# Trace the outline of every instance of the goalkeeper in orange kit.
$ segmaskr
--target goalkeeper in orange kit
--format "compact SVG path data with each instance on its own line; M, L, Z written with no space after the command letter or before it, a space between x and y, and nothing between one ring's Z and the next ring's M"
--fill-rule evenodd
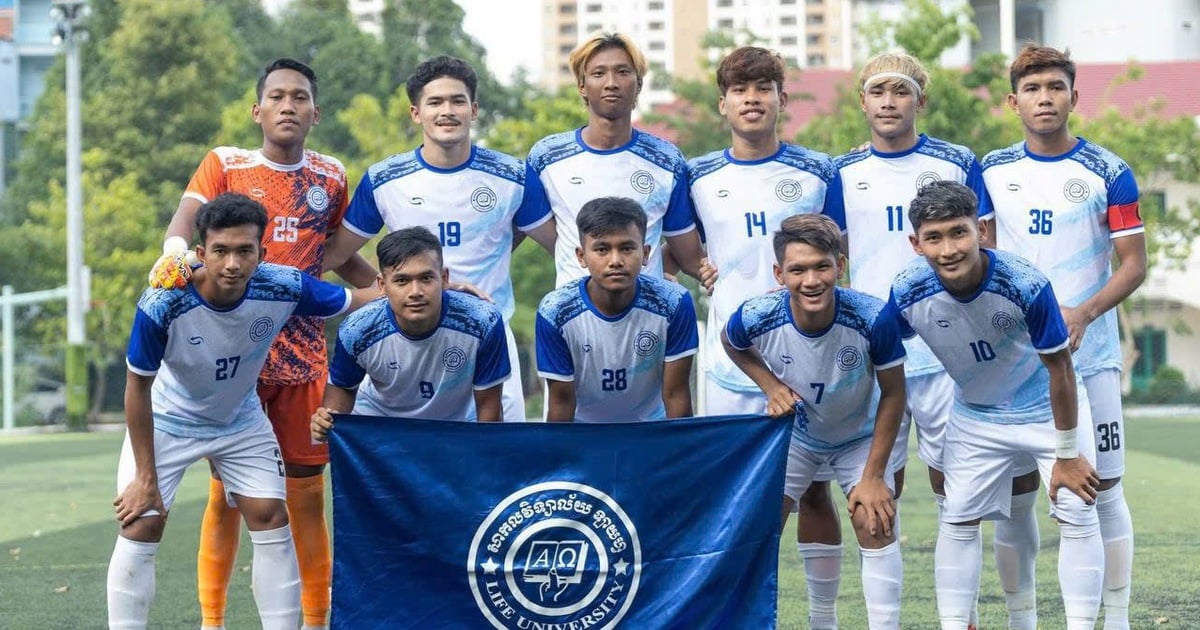
M269 216L263 239L265 261L294 266L314 276L321 275L326 237L340 225L348 203L345 169L338 160L304 148L308 132L319 120L316 76L308 66L292 59L279 59L267 66L257 83L257 100L250 112L263 131L262 148L252 150L219 146L207 154L192 177L169 226L163 254L149 275L152 287L185 287L192 272L187 243L192 236L197 208L221 193L233 191L246 195L265 205ZM287 479L287 503L300 568L304 629L327 628L331 562L330 542L324 515L323 467L328 460L327 445L310 443L309 420L322 400L328 370L323 323L314 317L292 317L285 324L258 379L258 393L279 441ZM203 628L223 628L227 586L236 556L241 519L215 472L202 527L198 563L198 584ZM376 271L357 254L335 271L361 288L373 282Z

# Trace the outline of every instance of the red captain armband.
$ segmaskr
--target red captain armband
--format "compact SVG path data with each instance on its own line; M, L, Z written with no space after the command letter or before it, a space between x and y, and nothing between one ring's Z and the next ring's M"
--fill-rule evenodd
M1107 211L1108 225L1111 232L1118 232L1128 230L1135 228L1142 227L1143 223L1139 210L1139 203L1136 201L1129 203L1109 206Z

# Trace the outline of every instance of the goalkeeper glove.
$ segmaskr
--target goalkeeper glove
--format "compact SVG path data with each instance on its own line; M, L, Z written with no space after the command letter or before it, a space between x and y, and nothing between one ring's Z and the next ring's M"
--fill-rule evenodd
M176 236L172 236L165 241L163 247L163 254L157 261L149 274L148 280L150 287L155 288L180 289L186 286L190 280L193 266L198 266L198 262L193 251L188 248L186 239Z

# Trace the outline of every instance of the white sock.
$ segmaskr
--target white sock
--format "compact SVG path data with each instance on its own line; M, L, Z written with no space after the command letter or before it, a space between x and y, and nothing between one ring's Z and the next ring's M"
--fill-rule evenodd
M838 625L836 604L840 583L840 577L843 549L842 545L830 545L819 543L797 543L797 548L804 566L808 591L809 607L809 626L814 630L836 629Z
M935 552L935 584L939 616L943 630L966 630L977 595L982 564L982 539L979 525L954 525L940 522Z
M903 572L899 542L893 542L885 547L877 549L860 549L862 563L861 572L863 590L866 604L868 622L870 629L895 629L900 627L900 607L902 590Z
M249 532L253 545L252 578L252 588L264 630L293 630L300 625L300 581L297 560L290 527L286 526L272 530Z
M1010 519L996 521L994 533L994 550L997 567L1008 610L1010 630L1037 630L1036 585L1036 557L1040 544L1040 537L1034 509L1038 492L1034 492L1012 496Z
M132 541L118 535L108 569L107 582L108 625L110 629L123 629L146 628L150 607L155 595L155 557L160 543Z
M1129 606L1132 564L1134 547L1133 530L1129 509L1124 496L1122 483L1118 482L1114 487L1098 493L1096 507L1104 549L1105 564L1104 587L1102 599L1104 610L1104 630L1129 630L1128 610Z
M1060 523L1060 544L1058 566L1060 586L1063 598L1068 630L1085 629L1089 630L1093 628L1098 615L1104 576L1104 550L1098 524L1082 525Z

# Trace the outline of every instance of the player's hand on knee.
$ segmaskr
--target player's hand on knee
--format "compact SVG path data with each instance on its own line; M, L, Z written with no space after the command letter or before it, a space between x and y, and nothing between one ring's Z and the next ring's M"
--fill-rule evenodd
M155 510L165 518L166 512L156 479L151 479L136 477L113 501L116 517L123 527L130 525L148 511Z
M878 537L882 531L882 536L889 539L892 535L893 524L895 513L895 505L892 491L887 486L883 478L864 478L852 489L847 498L847 505L850 517L854 519L856 511L860 509L864 510L866 520L867 530L872 537Z
M472 284L464 282L458 282L452 281L446 284L447 289L472 295L488 302L494 302L490 295L485 291Z
M1100 483L1099 475L1085 457L1080 456L1070 459L1057 459L1052 469L1049 491L1051 501L1057 501L1058 488L1066 488L1081 498L1090 505L1095 503Z
M157 260L148 277L149 287L156 288L179 289L186 286L190 281L193 267L199 264L194 252L187 248L187 242L178 236L167 239L163 247L163 255Z
M319 407L315 412L312 418L310 427L312 440L316 443L323 443L327 441L328 431L332 430L334 423L330 409L323 407Z

